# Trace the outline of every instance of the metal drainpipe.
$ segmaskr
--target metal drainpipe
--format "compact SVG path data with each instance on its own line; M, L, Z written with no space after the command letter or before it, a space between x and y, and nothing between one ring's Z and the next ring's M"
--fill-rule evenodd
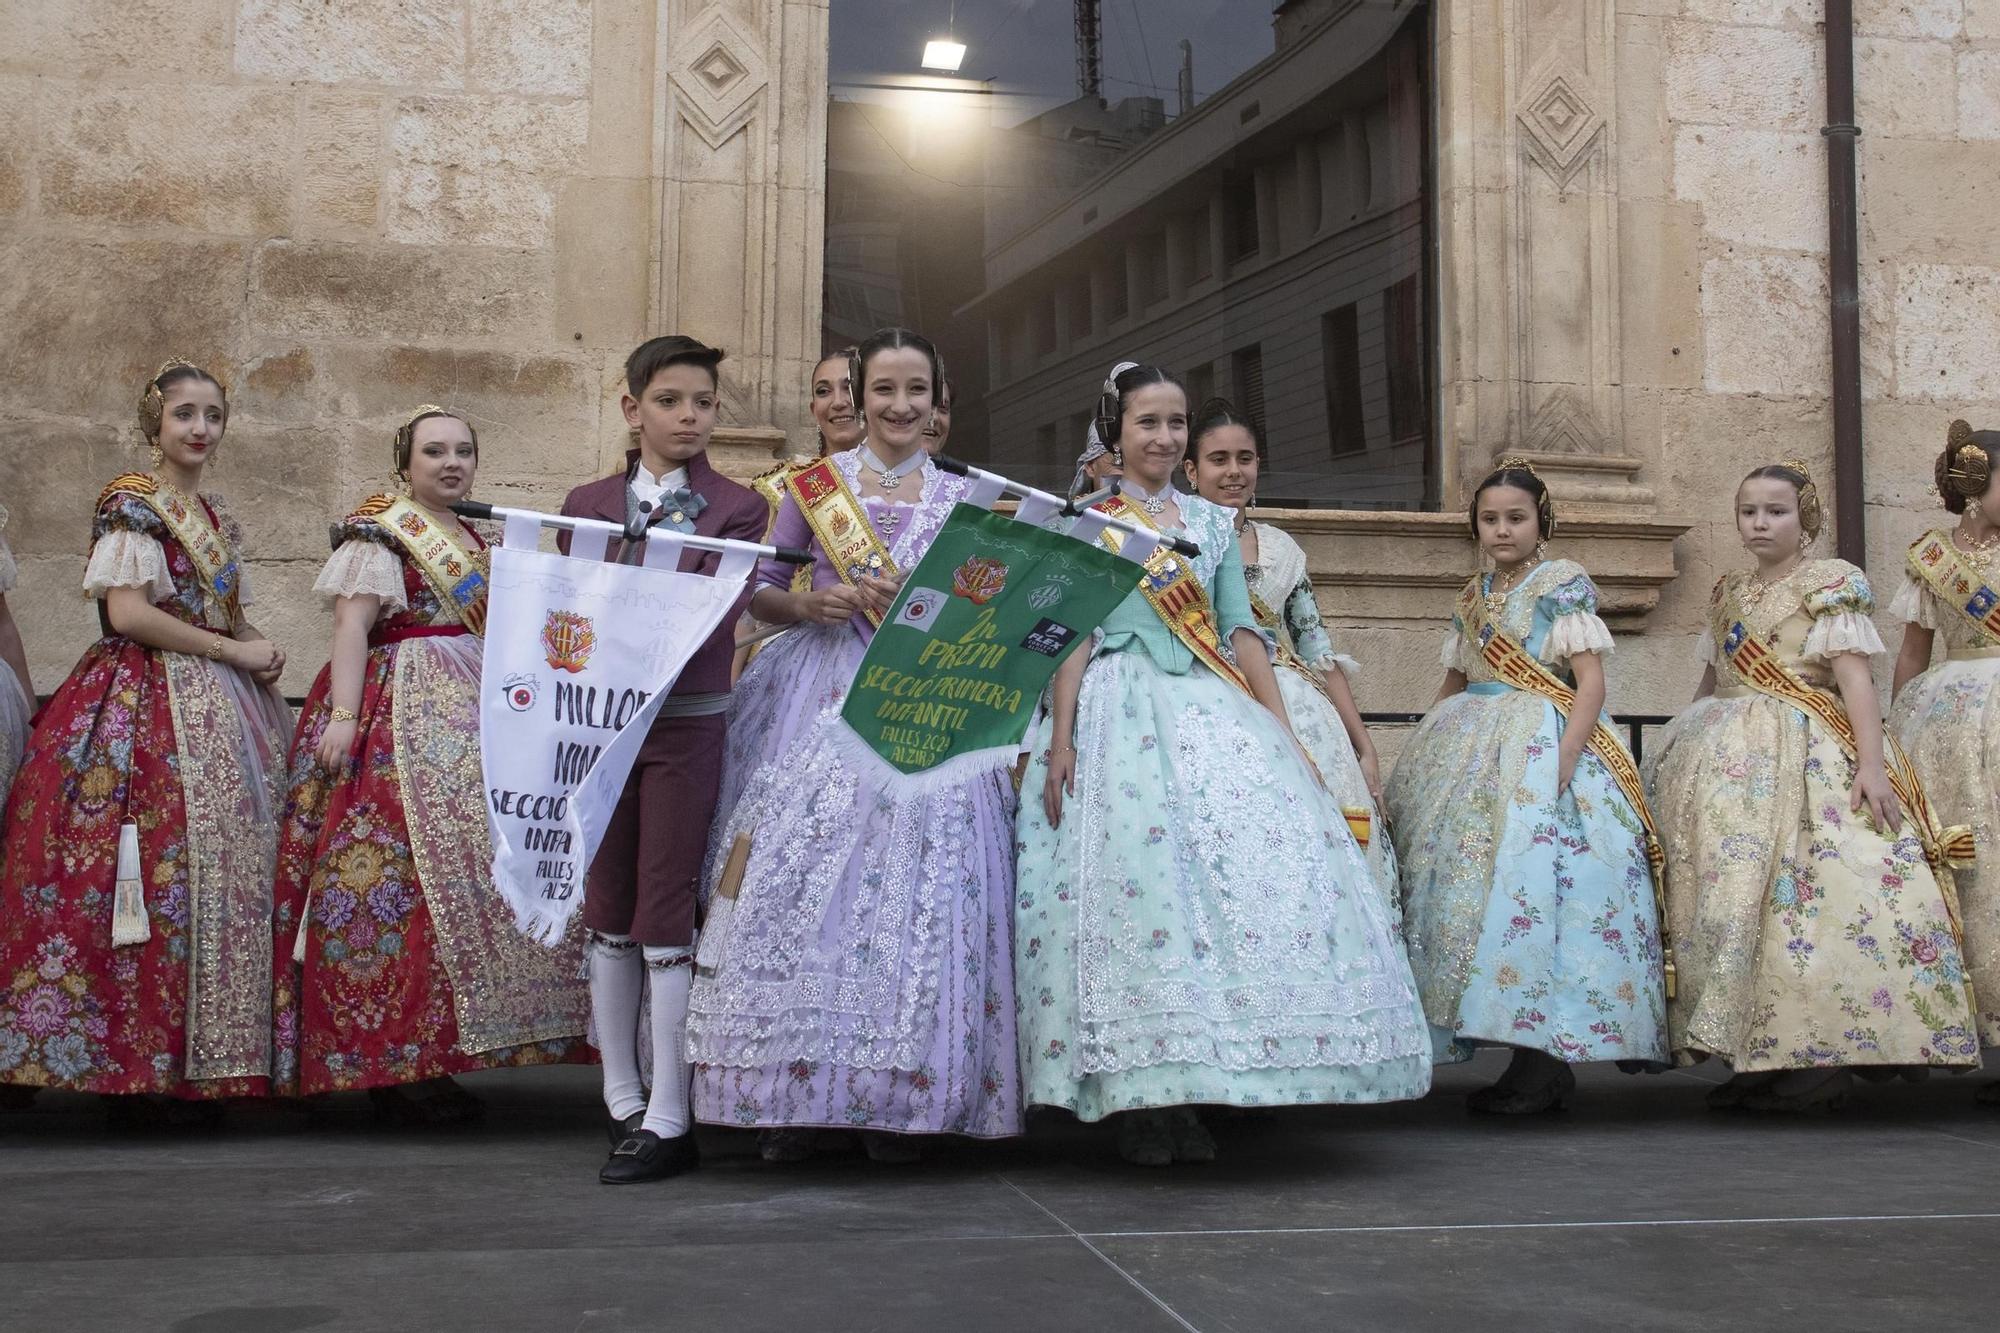
M1858 224L1856 142L1861 132L1855 123L1852 0L1826 0L1824 32L1828 122L1821 132L1826 141L1829 209L1833 441L1837 554L1843 559L1860 566L1866 561L1858 260Z

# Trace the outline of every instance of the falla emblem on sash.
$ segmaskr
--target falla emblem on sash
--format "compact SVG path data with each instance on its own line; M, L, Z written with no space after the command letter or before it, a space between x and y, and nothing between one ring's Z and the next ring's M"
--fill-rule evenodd
M835 538L844 538L853 526L849 516L843 511L834 509L829 518L829 530Z
M554 670L575 673L581 672L587 664L595 645L594 625L591 618L578 613L552 610L548 614L541 637L548 664Z

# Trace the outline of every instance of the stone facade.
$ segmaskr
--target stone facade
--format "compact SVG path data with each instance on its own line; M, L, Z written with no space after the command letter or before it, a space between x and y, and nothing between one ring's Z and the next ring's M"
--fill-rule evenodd
M405 412L427 399L466 409L482 435L482 496L552 506L568 486L617 464L627 441L617 406L625 352L651 332L683 330L725 348L722 454L745 468L813 435L798 386L818 353L827 0L37 0L0 6L0 100L10 132L0 147L0 422L1 493L23 580L9 600L25 632L38 690L52 690L96 629L78 590L91 503L104 480L144 463L132 417L139 384L169 354L212 366L231 386L232 425L208 478L245 522L260 626L288 649L287 690L302 693L325 656L330 618L307 590L326 552L326 523L385 482L390 438Z
M327 618L307 596L328 518L378 484L398 414L425 398L465 405L483 432L485 494L543 502L619 456L618 362L639 337L675 327L725 345L725 462L742 470L810 439L802 384L820 340L827 0L49 0L0 8L0 101L13 132L0 147L0 457L25 581L13 598L42 691L53 687L95 628L75 593L90 499L104 479L136 461L130 408L142 375L175 352L214 364L232 383L236 416L213 477L249 524L263 624L291 650L295 692L323 659ZM1594 569L1624 640L1611 674L1614 707L1672 712L1696 683L1689 655L1714 577L1740 560L1726 493L1753 462L1803 455L1831 488L1823 79L1819 0L1436 0L1431 18L1441 489L1448 507L1499 452L1530 452L1554 481L1566 518L1558 548ZM2000 0L1857 0L1867 512L1871 564L1887 600L1905 542L1934 517L1928 471L1950 417L2000 418ZM1473 555L1455 514L1275 514L1307 544L1331 619L1363 663L1363 707L1416 710L1429 701L1441 618ZM1342 7L1295 0L1280 19L1307 28Z

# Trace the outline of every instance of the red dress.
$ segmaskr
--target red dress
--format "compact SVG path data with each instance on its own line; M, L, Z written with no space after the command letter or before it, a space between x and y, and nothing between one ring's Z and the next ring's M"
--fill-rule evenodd
M39 718L11 790L0 892L0 1082L116 1094L153 1093L196 1099L265 1093L272 1060L268 921L283 747L291 718L280 700L236 669L107 633L86 652ZM94 550L144 551L149 562L165 557L154 606L185 621L225 635L239 615L238 531L207 497L197 506L144 476L119 478L101 497L93 526ZM149 938L141 944L112 946L112 914L120 825L136 822ZM145 497L155 495L216 540L204 570ZM107 586L139 586L131 577Z
M396 571L378 576L401 584L403 607L385 606L371 634L351 768L336 776L319 767L315 753L330 716L331 665L321 670L303 709L290 754L291 787L281 831L275 913L277 1076L280 1088L306 1094L394 1085L481 1069L595 1060L584 1040L589 1004L582 969L580 931L553 950L522 937L489 875L491 848L478 755L480 643L380 519L380 502L372 502L333 529L337 555L319 585L324 592L344 591L336 567L356 556L393 554ZM302 963L292 964L300 919L307 920ZM466 563L482 561L485 546L475 538Z

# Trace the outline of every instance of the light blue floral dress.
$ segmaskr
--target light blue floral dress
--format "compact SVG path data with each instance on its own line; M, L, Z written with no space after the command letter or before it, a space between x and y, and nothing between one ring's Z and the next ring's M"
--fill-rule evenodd
M1556 795L1564 720L1554 704L1498 680L1481 656L1477 625L1460 611L1443 650L1443 665L1467 674L1468 688L1437 703L1412 735L1384 792L1402 871L1405 937L1426 1010L1444 1049L1462 1057L1466 1041L1492 1042L1540 1050L1569 1063L1613 1059L1665 1062L1667 1045L1658 914L1642 823L1604 765L1587 749L1579 759L1568 792ZM1561 672L1576 652L1609 653L1612 637L1596 614L1597 592L1583 568L1571 561L1550 561L1507 595L1499 624L1539 660ZM1491 575L1481 575L1460 602L1463 609L1489 592Z
M1050 827L1041 800L1053 721L1038 725L1019 807L1015 954L1023 1078L1029 1103L1066 1107L1087 1121L1125 1110L1202 1103L1258 1105L1385 1101L1418 1097L1428 1089L1430 1045L1409 967L1339 808L1318 783L1281 726L1263 707L1194 659L1137 590L1110 616L1093 642L1075 720L1076 792L1065 799L1059 828ZM1222 639L1254 625L1229 509L1182 495L1185 533L1202 548L1192 565L1211 595Z

